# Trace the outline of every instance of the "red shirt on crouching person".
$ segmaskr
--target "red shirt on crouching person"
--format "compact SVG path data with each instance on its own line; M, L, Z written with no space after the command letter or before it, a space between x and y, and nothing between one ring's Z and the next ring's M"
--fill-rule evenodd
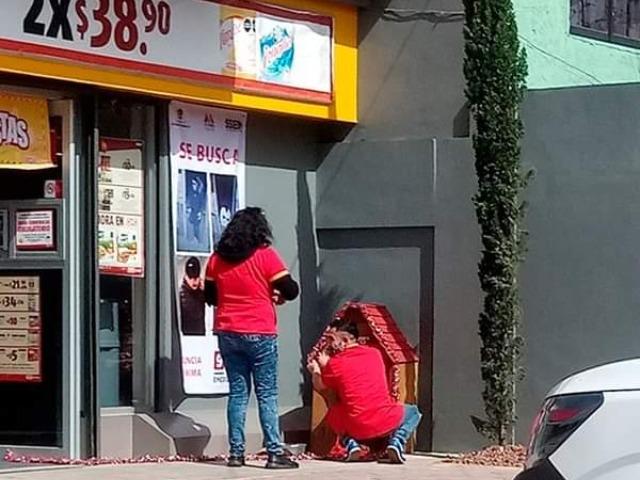
M421 419L421 414L415 405L403 405L393 400L390 394L382 355L378 349L357 343L358 327L351 322L341 322L334 325L334 335L342 344L338 351L331 356L325 351L321 352L317 359L308 364L308 369L311 374L314 387L319 391L330 389L336 393L338 400L327 412L327 422L334 432L340 436L342 444L347 450L347 461L359 460L362 450L360 442L389 436L387 451L391 463L405 463L404 452L406 443L417 427Z

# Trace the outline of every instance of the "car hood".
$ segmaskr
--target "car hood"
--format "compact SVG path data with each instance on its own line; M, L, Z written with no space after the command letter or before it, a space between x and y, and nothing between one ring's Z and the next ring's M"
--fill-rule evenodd
M615 362L591 368L573 375L561 381L548 393L548 397L552 396L594 392L605 391L636 390L640 390L640 359L631 359Z

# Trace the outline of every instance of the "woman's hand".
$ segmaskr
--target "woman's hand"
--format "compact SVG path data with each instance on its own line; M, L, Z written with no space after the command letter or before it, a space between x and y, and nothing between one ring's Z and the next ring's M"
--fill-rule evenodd
M277 289L274 289L272 295L272 300L275 305L283 305L285 302L285 300Z

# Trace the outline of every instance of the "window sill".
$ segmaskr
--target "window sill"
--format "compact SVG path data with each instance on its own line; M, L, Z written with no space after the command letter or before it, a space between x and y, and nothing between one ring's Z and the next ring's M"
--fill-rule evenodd
M604 32L597 31L581 27L571 26L570 29L570 34L576 36L583 37L603 42L609 44L622 46L636 49L640 49L640 39L635 39L614 35L611 36Z

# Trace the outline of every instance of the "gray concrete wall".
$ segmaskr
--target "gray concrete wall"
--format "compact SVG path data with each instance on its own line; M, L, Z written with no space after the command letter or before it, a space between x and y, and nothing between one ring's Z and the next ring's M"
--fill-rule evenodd
M344 141L333 146L318 171L318 199L317 218L320 243L321 296L327 311L349 297L385 301L400 317L399 324L411 339L419 332L422 353L433 354L432 403L432 448L443 452L477 447L486 442L472 428L469 415L483 416L477 324L482 299L475 271L480 256L479 233L471 201L476 188L473 155L469 139L451 139L466 129L448 105L463 104L462 92L453 71L441 72L442 97L431 111L422 85L412 84L412 95L394 96L395 86L412 81L393 65L402 64L402 51L398 51L395 60L374 64L373 58L381 59L398 38L387 41L385 33L391 30L410 46L413 35L424 36L420 45L429 45L429 31L378 19L362 39L361 64L379 73L362 76L361 122ZM528 374L520 387L518 440L525 441L532 418L546 392L561 378L590 366L638 355L637 288L640 283L637 242L640 226L635 206L640 197L640 135L640 116L635 105L640 95L639 86L615 86L529 92L523 108L526 131L523 147L523 163L537 172L528 192L529 251L521 275L524 316L523 329L527 344L523 361ZM420 271L430 265L421 263L429 243L419 251L411 239L418 231L427 236L432 230L432 273ZM428 320L432 313L433 351L423 347L429 328L415 328ZM380 79L380 71L387 73L379 88L366 84L369 78ZM456 45L455 23L446 25L452 36L447 48ZM416 55L414 69L430 70ZM427 302L414 290L418 282L420 292L428 289ZM382 277L389 286L387 292L378 285ZM449 60L462 57L460 51L448 54Z
M477 317L480 307L480 294L476 274L476 264L479 257L479 238L471 198L476 187L470 142L466 139L425 139L393 142L362 142L338 145L318 170L318 232L320 251L320 287L324 311L319 316L319 322L326 322L332 310L344 301L351 299L382 302L388 305L403 331L413 345L418 344L421 356L421 407L432 419L423 422L418 438L421 448L442 451L456 451L481 445L482 439L473 428L469 416L482 414ZM431 379L423 370L434 371Z
M546 392L558 381L571 373L602 363L639 355L640 265L640 218L637 207L640 203L640 113L637 106L640 101L640 86L614 86L529 92L523 109L526 132L523 148L523 160L535 169L536 175L528 191L530 206L527 223L530 231L529 250L522 274L524 327L527 343L525 362L527 377L521 389L520 428L521 438L526 437L526 429Z
M462 66L463 43L462 30L462 1L455 0L374 0L371 7L360 9L359 26L359 123L349 138L353 141L467 136L468 131L468 115L465 106ZM436 15L431 12L440 11L452 12L450 15ZM398 13L383 13L385 9Z
M418 435L420 448L448 451L479 446L482 442L471 424L470 415L482 415L477 318L481 303L475 267L479 257L479 238L471 198L476 188L469 134L469 124L464 95L461 1L446 0L374 1L372 7L360 10L359 124L339 143L332 146L318 170L317 219L320 254L320 281L321 291L317 333L328 320L333 309L343 301L352 298L387 303L410 342L418 344L421 355L421 405L427 416ZM448 11L450 15L435 15L433 11Z
M332 308L349 298L384 301L398 317L402 329L411 338L419 337L424 369L432 366L431 385L422 385L421 398L432 398L432 449L448 451L477 447L485 443L472 426L469 415L483 416L477 320L482 298L476 274L480 253L479 234L471 200L476 188L472 149L467 137L470 128L463 95L461 22L434 23L430 15L394 17L381 13L381 8L421 10L462 10L458 2L391 1L363 11L360 20L360 122L343 141L332 146L318 171L317 216L321 266L320 279L322 303L316 331L321 328ZM530 203L527 224L530 231L529 252L521 273L527 379L520 386L518 437L525 442L532 417L545 393L562 377L597 364L639 354L636 287L639 283L637 241L640 225L635 214L640 170L640 114L635 106L640 86L618 86L529 92L523 108L526 130L522 160L537 173L526 195ZM432 254L432 263L424 262L422 256ZM421 246L414 238L430 237ZM420 437L429 437L423 426ZM386 280L387 290L378 285Z

